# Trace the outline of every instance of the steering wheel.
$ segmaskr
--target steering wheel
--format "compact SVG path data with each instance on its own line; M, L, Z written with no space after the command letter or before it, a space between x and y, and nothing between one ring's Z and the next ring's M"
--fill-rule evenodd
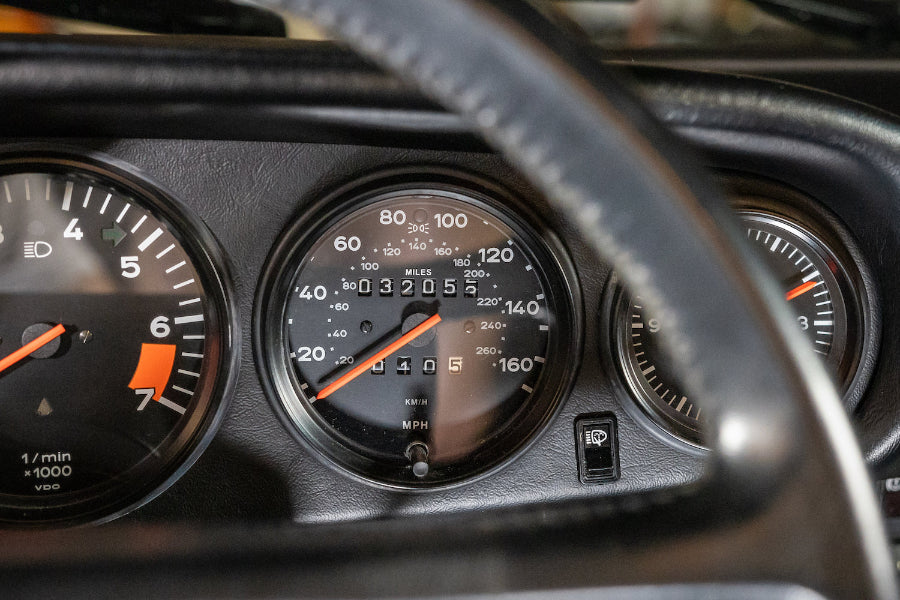
M558 27L537 4L499 0L284 0L281 5L310 18L463 116L546 196L654 312L673 324L666 348L676 358L684 384L715 414L705 475L697 485L661 495L632 497L613 506L588 504L566 506L544 519L553 523L532 540L554 559L540 571L519 573L504 586L468 580L446 590L456 593L539 589L543 591L639 584L663 586L621 597L697 596L702 591L735 596L714 585L784 583L788 586L741 588L742 597L773 597L799 585L838 598L896 598L893 565L870 479L835 389L795 327L769 275L742 241L726 203L699 166L661 126L586 53L581 42Z

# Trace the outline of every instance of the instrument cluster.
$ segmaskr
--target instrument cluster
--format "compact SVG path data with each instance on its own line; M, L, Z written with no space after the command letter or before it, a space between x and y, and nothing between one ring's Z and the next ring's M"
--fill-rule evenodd
M387 170L355 178L316 198L283 224L260 274L251 317L242 322L226 251L194 210L138 169L99 153L38 150L0 156L0 415L0 521L12 526L56 526L110 520L165 492L198 458L228 414L248 321L252 330L252 355L267 401L297 445L290 452L317 456L343 477L390 492L445 490L486 477L523 454L557 417L577 379L586 354L598 351L583 345L587 323L597 322L600 357L624 413L677 447L703 449L704 408L674 379L659 340L668 326L610 276L601 295L583 291L567 238L503 184L460 170L426 166ZM732 177L725 180L749 241L771 267L813 348L830 368L851 409L865 391L878 341L876 291L851 233L827 209L799 193L771 183ZM611 437L616 415L600 415L606 429L577 428L599 445Z

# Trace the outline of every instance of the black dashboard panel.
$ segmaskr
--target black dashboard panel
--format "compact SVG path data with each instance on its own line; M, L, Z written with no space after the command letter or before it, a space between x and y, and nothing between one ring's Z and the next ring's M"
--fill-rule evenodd
M569 357L580 368L575 388L548 430L538 438L531 450L489 478L448 490L417 493L389 491L361 483L333 470L301 445L283 427L262 390L251 350L251 316L258 278L268 254L285 227L326 192L369 173L389 168L443 165L501 182L534 205L548 228L566 239L578 272L586 308L585 347L597 348L597 310L609 269L597 264L561 223L556 223L536 196L505 165L492 155L328 145L151 140L80 143L140 165L152 179L180 190L182 200L209 225L231 258L244 339L241 375L228 413L217 437L197 464L167 493L131 516L136 519L172 518L209 520L290 518L304 523L458 511L634 491L683 483L699 475L700 457L695 453L676 453L629 418L619 419L622 481L599 488L578 483L572 422L577 414L619 410L600 367L598 354L590 349L581 357ZM631 475L650 471L653 477Z
M597 350L610 325L599 309L610 270L595 260L568 225L551 216L545 203L511 168L472 138L463 124L388 77L329 44L260 43L224 41L182 42L176 38L136 40L74 38L49 46L14 37L0 45L8 59L0 71L0 88L14 109L1 125L4 150L34 144L86 152L98 151L135 166L174 193L210 227L232 262L243 342L240 378L221 430L197 464L165 494L126 518L140 521L177 520L226 521L285 519L309 523L367 519L387 516L446 513L622 494L671 487L694 480L700 474L704 453L672 441L622 407L621 395ZM327 193L373 172L397 168L441 167L493 180L533 206L549 230L560 237L574 259L584 307L583 356L571 357L579 370L573 391L552 423L527 452L490 477L447 490L418 493L389 491L355 481L329 467L286 432L262 390L251 347L253 299L266 257L284 229ZM662 118L690 142L709 166L731 175L761 177L798 190L818 200L841 219L855 237L873 272L872 287L887 299L899 291L892 273L900 216L896 128L890 116L833 96L756 79L672 70L657 66L630 68L638 90ZM900 317L887 302L883 316L877 310L872 317L884 328L880 353L863 358L874 370L873 380L857 409L859 430L872 463L890 475L900 426L890 393L900 375L890 368L898 351ZM618 416L621 480L601 486L584 486L578 480L573 425L578 414L608 412ZM25 77L36 68L44 78Z

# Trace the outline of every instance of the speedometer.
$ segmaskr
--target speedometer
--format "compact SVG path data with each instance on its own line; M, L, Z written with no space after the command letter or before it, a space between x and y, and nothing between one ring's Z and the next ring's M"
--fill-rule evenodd
M503 193L483 186L405 182L391 184L382 182L339 194L314 218L296 222L275 251L258 306L259 336L257 345L270 389L290 427L315 449L346 470L378 482L411 487L447 484L492 468L529 442L552 414L570 380L580 338L568 264L560 248L537 234L525 220L510 212L497 200Z

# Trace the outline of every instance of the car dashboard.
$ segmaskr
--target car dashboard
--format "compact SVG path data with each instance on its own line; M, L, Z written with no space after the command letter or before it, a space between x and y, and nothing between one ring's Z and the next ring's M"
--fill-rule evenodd
M30 421L2 446L15 463L5 467L9 547L0 553L8 578L25 596L39 594L42 577L28 565L44 565L87 597L90 582L77 582L79 543L163 596L178 594L147 572L121 566L130 560L163 561L167 546L194 560L201 526L228 529L229 546L252 553L261 530L295 554L289 527L312 524L311 536L367 539L381 521L405 522L391 551L408 560L409 572L392 562L376 580L399 581L440 565L416 564L417 524L430 519L496 536L537 521L550 526L574 517L561 509L586 500L625 511L642 492L672 493L699 480L707 460L701 412L667 375L664 359L643 354L662 325L619 285L614 270L596 258L573 224L555 214L540 193L456 118L401 82L334 44L216 38L77 36L63 39L8 36L0 40L0 90L7 110L0 122L0 180L14 185L4 218L25 228L38 213L15 214L36 176L66 214L53 238L32 229L23 237L0 217L1 230L16 251L3 280L3 311L30 316L4 319L0 356L15 351L24 327L67 318L31 315L36 296L76 266L66 261L48 276L31 270L49 245L93 243L129 286L138 255L142 281L164 280L180 261L146 257L166 249L169 234L203 281L205 356L172 359L160 383L150 352L202 352L167 336L178 323L189 337L192 311L134 308L140 329L121 319L127 338L103 339L103 315L130 315L130 298L103 307L93 326L65 325L71 340L42 359L36 349L6 374L30 383L0 391L4 405L28 406ZM817 347L842 347L832 371L883 499L890 529L900 536L897 453L900 423L895 397L900 336L895 258L900 252L900 179L896 60L807 57L668 55L637 51L607 56L609 66L714 174L761 253L786 258L779 275L793 304L816 298L797 318ZM82 346L109 353L76 379L73 406L104 378L121 382L116 434L91 433L99 465L81 466L84 441L46 442L46 421L65 414L63 393L40 390L48 378L78 370L63 363ZM20 486L65 483L66 469L108 471L119 480L110 492L86 476L78 497L57 504ZM146 434L164 456L147 474L107 459ZM417 384L397 392L401 408L378 399L376 378L405 378ZM225 575L196 584L201 595L234 592ZM177 289L146 293L162 306L193 302ZM440 414L461 396L482 412ZM129 546L113 533L121 526L144 538L139 548ZM324 578L304 580L305 592L331 594ZM359 581L340 590L348 595L379 593ZM560 556L559 577L580 581ZM402 339L401 350L377 354L391 339ZM326 381L340 382L325 410ZM384 257L373 269L363 243ZM299 555L312 563L320 558L314 544ZM493 554L486 550L479 571L488 575ZM116 210L88 188L109 191ZM403 260L391 262L388 248L403 248ZM257 564L261 590L269 566ZM334 338L351 338L346 354ZM441 434L459 442L446 451ZM58 249L54 261L78 255ZM464 542L448 534L441 547ZM353 362L365 368L347 380ZM188 430L174 416L191 416Z

